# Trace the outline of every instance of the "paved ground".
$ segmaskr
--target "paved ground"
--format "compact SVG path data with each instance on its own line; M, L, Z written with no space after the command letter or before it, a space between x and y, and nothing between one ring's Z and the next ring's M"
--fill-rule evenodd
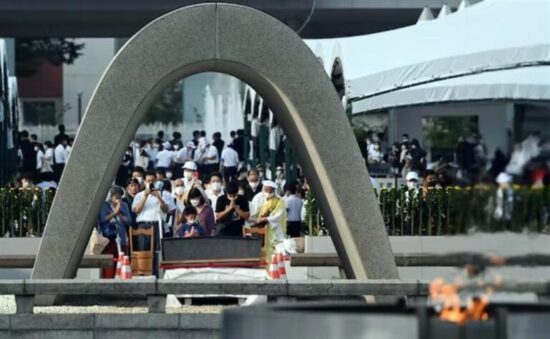
M147 307L125 307L103 306L87 306L83 307L77 306L65 306L43 307L38 307L33 308L35 313L147 313ZM183 313L204 314L221 313L223 309L231 306L213 305L199 306L184 306L176 308L167 308L167 313ZM15 297L12 295L0 295L0 314L12 314L16 312Z

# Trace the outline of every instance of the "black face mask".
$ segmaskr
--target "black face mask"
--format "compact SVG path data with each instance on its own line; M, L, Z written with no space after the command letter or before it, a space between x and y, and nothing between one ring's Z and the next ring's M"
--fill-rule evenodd
M434 187L439 183L436 181L432 181L428 183L428 187Z

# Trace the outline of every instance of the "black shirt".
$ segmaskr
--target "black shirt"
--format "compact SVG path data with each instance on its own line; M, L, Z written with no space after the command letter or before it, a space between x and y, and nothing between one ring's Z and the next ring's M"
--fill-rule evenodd
M222 234L227 235L235 235L237 236L242 235L242 227L244 224L244 219L240 218L238 214L233 210L223 218L217 220L217 223L226 225L223 231L222 229ZM230 204L230 201L226 195L223 195L217 198L215 213L223 212ZM247 199L242 196L238 196L235 202L243 212L249 212L249 204Z
M255 195L262 191L263 187L261 183L258 186L255 191L253 190L252 190L251 186L247 183L244 188L245 192L244 193L244 197L250 202L251 202Z
M223 140L219 139L218 139L214 141L213 144L216 148L218 151L219 156L221 159L221 154L223 150L225 143Z

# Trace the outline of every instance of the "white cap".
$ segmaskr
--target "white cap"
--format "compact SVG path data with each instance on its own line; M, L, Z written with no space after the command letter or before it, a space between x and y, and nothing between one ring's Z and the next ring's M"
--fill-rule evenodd
M264 180L262 183L263 187L270 187L275 189L277 188L277 184L274 182L270 180Z
M511 183L513 180L512 176L507 173L503 172L502 172L497 176L496 181L498 184L509 183Z
M162 144L164 149L170 150L172 148L172 144L171 146L170 142L166 141L168 142L165 142Z
M417 172L413 171L409 171L406 176L406 180L408 181L413 180L419 181L419 177Z
M183 169L185 169L193 171L197 171L197 166L195 162L191 161L187 161L183 166Z
M196 147L193 141L188 141L186 145L186 147L190 148L195 149Z

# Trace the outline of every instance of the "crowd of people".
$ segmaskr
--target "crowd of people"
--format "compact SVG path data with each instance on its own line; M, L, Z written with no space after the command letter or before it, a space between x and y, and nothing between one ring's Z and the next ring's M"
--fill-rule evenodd
M154 248L158 250L161 237L201 237L222 236L243 237L243 227L267 227L270 241L267 247L272 248L287 237L300 237L303 233L304 199L303 180L286 183L284 166L277 167L276 173L266 173L262 165L252 168L244 163L242 131L231 132L231 141L225 143L220 133L214 133L212 143L203 131L194 131L192 140L183 143L180 132L174 132L171 140L164 140L164 132L159 132L156 138L133 142L125 154L113 185L100 212L97 225L99 233L110 240L103 252L117 257L119 251L126 253L130 252L128 239L130 227L154 230ZM67 159L70 155L72 140L64 134L64 127L60 126L60 134L55 137L55 144L46 141L43 145L25 131L21 132L21 164L25 174L21 178L21 187L55 188ZM144 237L137 237L134 245L135 249L146 249L148 243ZM156 254L152 272L158 275L158 258Z
M421 179L432 175L437 178L437 184L443 187L450 186L464 186L482 183L489 184L498 184L498 178L501 173L509 176L511 181L519 184L539 186L543 185L543 178L549 174L550 144L541 139L540 133L531 133L521 142L516 144L514 150L508 155L498 147L491 157L488 153L482 137L478 134L466 134L458 138L455 149L451 157L442 156L431 161L427 151L422 147L417 139L410 139L408 134L403 134L400 142L396 142L388 147L386 143L382 141L383 134L374 134L366 139L366 156L368 167L376 170L378 164L386 164L390 170L386 175L407 178L408 173L412 172Z

